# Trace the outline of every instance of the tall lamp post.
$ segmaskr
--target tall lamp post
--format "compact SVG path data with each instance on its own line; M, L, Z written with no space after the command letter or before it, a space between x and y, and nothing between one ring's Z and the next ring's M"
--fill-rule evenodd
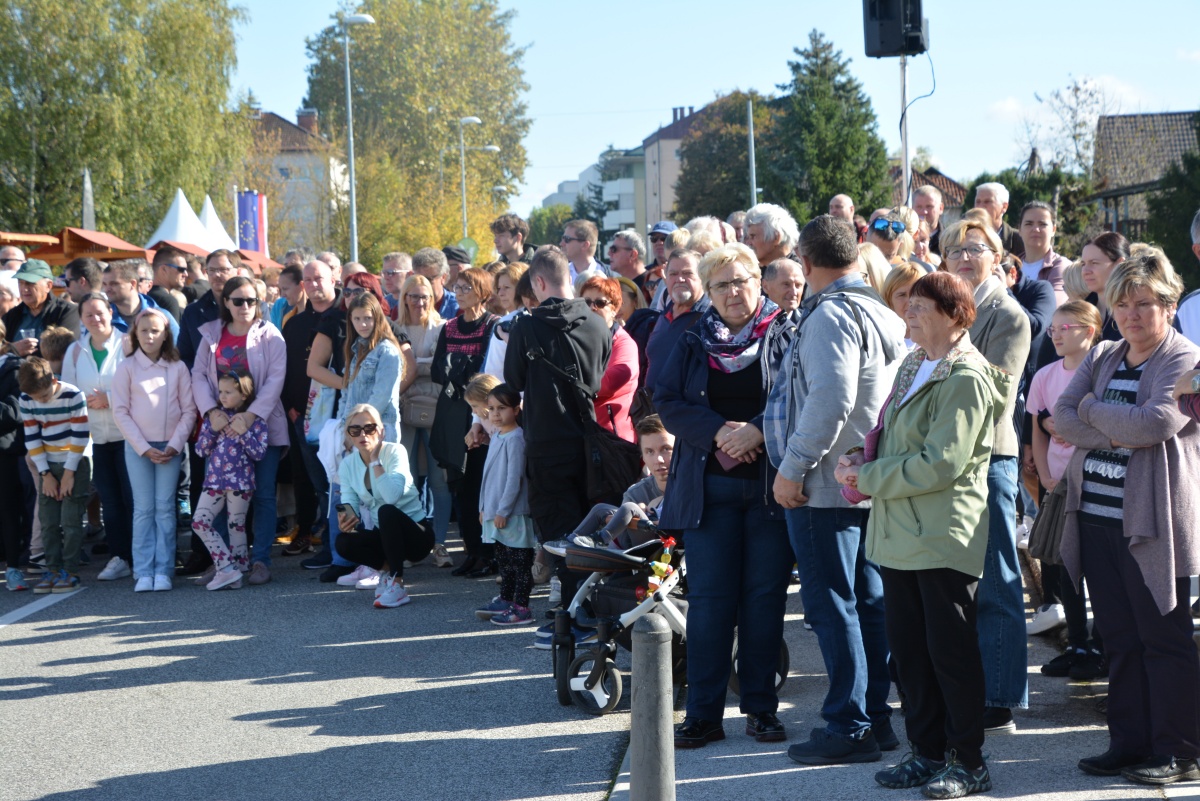
M460 150L461 193L462 207L462 235L464 239L468 236L467 204L466 191L464 126L469 125L481 125L482 121L478 117L472 116L459 118Z
M352 25L375 25L375 20L370 14L353 14L342 17L345 64L345 82L347 117L348 149L350 216L350 261L358 261L355 166L350 60L349 55L350 50L349 29Z

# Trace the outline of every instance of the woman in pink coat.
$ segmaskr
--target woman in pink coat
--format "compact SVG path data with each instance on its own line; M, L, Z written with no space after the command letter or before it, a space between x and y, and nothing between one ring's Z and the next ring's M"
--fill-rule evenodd
M594 401L595 415L598 422L625 440L637 442L630 411L639 380L639 357L637 345L616 320L622 302L621 285L617 280L595 275L580 286L580 295L596 314L603 319L613 334L612 352L598 394Z

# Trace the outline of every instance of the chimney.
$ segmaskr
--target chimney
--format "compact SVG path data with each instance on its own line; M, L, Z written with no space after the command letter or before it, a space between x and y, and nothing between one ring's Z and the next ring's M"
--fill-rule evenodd
M694 114L694 107L689 105L688 110L688 116Z
M311 108L302 108L297 111L297 126L314 136L318 136L318 110Z

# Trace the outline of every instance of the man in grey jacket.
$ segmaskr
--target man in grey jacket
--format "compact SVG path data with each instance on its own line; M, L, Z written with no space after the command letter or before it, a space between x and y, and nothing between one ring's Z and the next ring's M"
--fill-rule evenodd
M791 542L798 562L806 620L817 635L830 683L822 711L827 726L813 730L810 740L791 746L788 756L804 765L875 761L899 744L890 724L888 654L884 625L883 589L878 567L866 559L864 549L869 502L852 508L842 496L834 472L839 456L862 443L866 433L873 427L892 385L904 348L905 326L861 277L855 230L842 219L824 214L809 222L800 234L799 250L810 295L801 305L801 323L767 406L764 424L769 457L780 470L773 486L774 497L785 509Z

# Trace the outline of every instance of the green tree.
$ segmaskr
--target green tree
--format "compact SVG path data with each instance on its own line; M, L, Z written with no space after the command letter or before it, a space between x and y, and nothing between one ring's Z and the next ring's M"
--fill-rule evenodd
M1147 199L1149 211L1147 238L1162 247L1190 289L1200 287L1200 264L1193 252L1190 231L1192 220L1200 206L1200 151L1194 150L1183 155L1180 163L1170 167L1161 179L1157 188ZM1200 134L1200 115L1196 115L1197 133Z
M546 207L536 207L531 210L528 221L530 228L529 243L534 245L551 244L557 244L563 232L565 223L575 218L574 209L566 204L557 204Z
M6 90L0 98L0 229L42 232L79 224L81 175L85 167L92 171L97 226L139 244L151 234L178 186L194 201L208 192L220 202L228 202L225 190L250 143L250 118L244 107L232 107L229 100L230 77L235 65L234 26L244 14L225 0L71 0L8 0L0 17L0 36L7 46L0 52L0 71Z
M1099 232L1099 209L1090 198L1093 191L1091 183L1083 175L1067 172L1056 165L1047 171L1030 174L1016 168L1009 168L997 173L984 173L969 182L963 208L973 208L976 186L987 182L1000 182L1010 191L1009 209L1006 215L1009 224L1019 228L1019 210L1031 200L1045 201L1055 208L1058 223L1054 250L1072 258L1078 256L1084 242Z
M784 93L776 102L780 113L768 142L764 142L765 160L762 182L765 200L786 206L801 223L826 210L829 199L839 193L848 194L859 208L866 209L891 204L891 187L888 180L886 147L879 135L873 107L860 82L849 71L850 62L817 30L810 32L808 48L793 50L800 60L788 62L793 79L777 87Z
M679 179L676 184L676 218L682 221L701 215L712 215L724 220L732 211L749 209L749 163L747 101L753 100L755 132L757 142L769 141L777 113L769 104L770 99L756 92L734 91L715 100L701 110L682 142L680 149L682 165Z
M429 236L436 231L448 243L461 238L459 168L459 119L478 116L483 125L466 125L464 131L467 148L495 144L501 152L466 151L470 235L480 242L491 241L487 225L494 218L492 186L520 184L528 160L522 141L530 126L522 96L527 89L520 64L525 49L514 46L509 31L514 12L501 12L496 0L364 0L355 10L373 15L377 24L351 28L350 38L357 168L363 160L382 165L398 174L385 180L408 187L402 197L371 191L366 183L374 179L358 168L359 214L391 219L390 227L379 235L397 247L412 247L413 221ZM336 21L307 41L310 60L307 105L318 109L334 140L345 140L345 81L342 30ZM365 201L384 205L373 211L364 207ZM445 166L439 193L439 165ZM346 227L334 226L343 238Z

